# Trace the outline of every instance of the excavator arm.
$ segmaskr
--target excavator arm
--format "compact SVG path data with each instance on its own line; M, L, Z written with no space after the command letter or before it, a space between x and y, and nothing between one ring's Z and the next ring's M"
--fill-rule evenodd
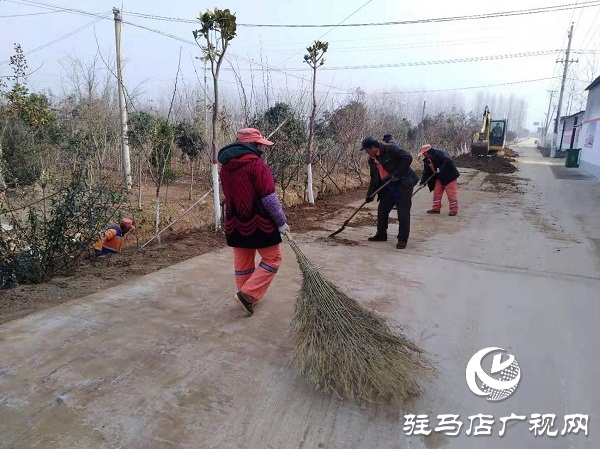
M490 126L490 120L491 122L490 113L487 105L484 110L481 130L474 133L471 144L471 151L472 155L477 156L487 156L489 148Z

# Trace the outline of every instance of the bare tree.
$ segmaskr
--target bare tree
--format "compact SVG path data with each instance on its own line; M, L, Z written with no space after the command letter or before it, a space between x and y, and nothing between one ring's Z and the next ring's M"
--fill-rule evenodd
M193 35L197 43L200 37L204 37L206 41L206 46L199 45L203 52L205 57L210 63L213 80L213 88L214 96L212 120L212 140L211 144L212 156L212 172L215 212L215 226L217 230L221 229L221 206L219 196L219 182L217 152L217 139L219 135L219 117L220 113L219 102L219 87L218 82L220 70L230 41L236 36L236 16L232 14L229 9L221 10L215 7L214 12L209 10L199 17L202 25L202 29L193 31Z
M64 95L71 101L63 103L62 113L70 118L72 136L78 141L82 155L87 154L94 159L97 171L97 179L102 180L106 161L109 156L118 157L116 153L116 147L119 137L119 130L118 101L109 71L102 68L99 54L97 53L91 61L85 61L75 57L68 58L67 63L62 66L67 81L63 86ZM91 158L88 163L92 165Z
M304 61L311 67L313 72L312 77L312 95L313 99L312 106L312 111L310 116L309 125L308 151L307 154L307 186L309 203L314 205L314 196L312 188L312 158L314 138L314 128L317 109L316 90L316 76L318 67L322 66L325 62L324 55L328 48L328 42L315 41L313 45L307 48L308 53L304 57Z

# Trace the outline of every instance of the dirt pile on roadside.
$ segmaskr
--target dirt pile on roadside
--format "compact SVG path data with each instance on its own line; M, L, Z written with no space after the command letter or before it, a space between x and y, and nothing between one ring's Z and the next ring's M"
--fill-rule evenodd
M488 174L485 179L486 186L481 190L492 192L509 192L523 195L524 191L522 187L528 185L530 181L530 179L514 176L516 175L497 174Z
M364 244L360 242L343 238L335 237L330 237L320 237L315 240L315 242L326 245L335 246L343 245L346 246L364 246Z
M505 156L511 158L520 157L519 153L516 152L510 148L506 148L504 151Z
M518 169L510 162L515 162L515 159L504 157L480 157L469 154L464 154L454 158L454 162L457 167L475 169L487 173L505 174L514 173Z

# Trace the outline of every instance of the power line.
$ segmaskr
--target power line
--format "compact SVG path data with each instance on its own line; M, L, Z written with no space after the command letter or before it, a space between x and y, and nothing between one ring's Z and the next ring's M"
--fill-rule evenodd
M363 51L371 52L376 51L403 50L408 49L425 48L434 46L437 47L464 45L467 43L474 43L493 42L498 40L493 37L488 37L486 38L465 39L453 40L442 40L417 43L413 43L393 45L373 46L338 47L335 48L336 53Z
M335 67L321 67L322 70L339 70L395 67L445 64L486 60L503 59L509 59L521 57L540 56L554 53L558 50L550 50L548 51L529 52L504 55L487 56L446 60L374 65ZM27 55L33 53L71 36L107 17L109 14L100 15L70 8L62 8L47 4L30 0L24 0L43 8L52 8L57 12L61 11L68 12L83 13L87 15L92 15L98 19L58 38L50 42L25 53ZM292 77L306 81L311 81L306 78L289 73L291 71L299 71L305 69L288 69L284 70L275 68L249 59L230 54L229 56L247 63L254 64L266 69L285 74ZM490 87L524 83L550 79L552 78L544 78L540 79L483 86L475 86L460 88L423 91L416 91L398 92L401 93L418 93L444 91L461 90ZM188 44L196 46L195 42L185 39L154 29L130 22L123 21L123 23L147 30ZM318 84L338 90L342 90L347 93L345 89L323 83L316 83ZM585 2L578 6L578 8L586 7L585 5L593 2ZM12 0L5 0L14 3L23 3ZM0 64L4 64L10 61L5 61ZM149 16L147 15L137 14L141 16ZM223 68L227 71L232 69Z
M597 19L600 13L600 8L599 8L590 27L589 27L587 32L585 36L582 41L582 45L585 43L588 36L591 30L593 29ZM587 48L591 43L598 30L597 26L594 33L590 38L590 39L584 49L588 49Z
M322 24L318 25L312 24L238 24L238 26L253 27L292 28L307 28L330 27L334 26L349 27L382 26L419 24L426 23L434 23L473 20L535 14L573 9L587 8L600 5L597 1L589 1L579 4L557 5L553 6L511 11L471 15L424 19L368 23L343 24L339 25L327 24Z
M580 23L581 19L584 9L581 9L580 12L579 17L578 15L577 23ZM574 10L573 12L573 17L574 15Z
M23 0L19 1L15 0L3 0L5 1L26 6L35 7L43 9L51 10L55 12L63 12L76 14L89 16L94 17L100 17L103 19L107 18L106 15L101 15L100 13L96 13L85 11L80 9L72 8L66 8L42 2L31 0Z
M29 51L24 53L24 56L28 56L38 51L48 47L73 35L95 24L110 14L111 13L107 13L102 16L89 23L88 23L77 29L47 43L40 46ZM8 64L11 59L0 62L0 65Z
M549 55L556 53L557 50L546 50L542 51L537 51L498 55L493 55L452 59L442 60L422 61L399 63L350 66L340 66L336 67L324 66L320 67L319 70L342 70L365 69L391 68L398 67L407 67L429 65L438 65L458 63L492 60L510 59L528 57ZM285 71L302 71L307 70L306 68L289 68Z
M322 35L317 38L317 41L321 39L332 31L336 28L344 24L344 22L353 16L370 3L373 0L369 0L366 2L361 6L345 18L340 22L334 26L329 30Z
M275 68L262 63L238 56L232 53L228 53L228 57L248 63L252 65L258 65L259 67L279 73L308 82L312 82L311 80L302 76L291 74L287 70ZM197 48L197 43L193 41L178 37L162 31L127 21L123 21L123 23L149 31L176 40L192 45ZM346 91L345 89L317 81L316 84L318 84L333 89ZM234 71L230 68L224 67L220 70L227 71ZM248 71L253 69L244 69Z
M464 58L455 60L435 61L429 61L413 63L389 64L385 66L415 65L438 64L444 63L463 62L469 62L475 60L504 59L512 57L518 57L535 56L545 54L552 54L558 50L550 50L548 51L521 53L507 55L487 56L476 58ZM255 64L263 68L284 74L305 81L311 81L306 78L289 73L292 70L296 71L305 69L277 69L264 64L231 54L228 55L235 59L252 64ZM136 27L137 27L183 42L196 46L195 42L171 35L162 31L129 22L123 22ZM542 79L528 80L510 83L505 83L496 85L480 86L474 86L452 89L448 89L448 91L455 90L463 90L524 83L552 79L550 78L540 78ZM338 90L341 90L343 94L351 93L344 89L323 83L317 82L317 84ZM222 70L227 71L234 71L231 68L223 67ZM331 67L328 69L340 69ZM239 69L242 70L253 70L251 69ZM432 91L422 91L425 92L434 92ZM325 65L319 69L325 68ZM361 68L367 67L363 65Z
M373 0L369 0L361 6L356 10L349 15L336 25L322 35L316 39L316 41L320 41L324 36L328 34L332 31L337 27L343 24L343 23L354 15L370 3ZM299 54L303 51L304 51L304 47L302 50L300 50L289 57L283 61L275 65L275 67L279 66L283 64Z
M46 12L32 13L24 14L6 15L0 16L0 19L7 18L16 18L30 16L34 16L50 14L56 13L61 11L48 11Z
M535 14L560 11L572 9L579 9L600 6L599 0L590 0L590 1L567 4L517 10L500 12L448 17L410 20L368 23L338 24L266 24L238 23L237 26L244 27L296 28L321 28L344 27L382 26L399 25L403 25L446 22L472 20ZM127 11L127 14L147 19L187 23L198 23L198 19L185 19Z
M545 90L552 90L551 88L553 87L556 80L556 71L558 67L557 64L554 64L554 68L552 73L552 77L551 78L552 80L549 84L547 89ZM557 60L560 58L562 51L563 50L559 50L558 52L557 50L557 57L556 55Z
M378 95L401 94L431 93L436 92L443 92L452 91L467 90L478 89L510 85L522 84L535 82L544 81L551 79L552 78L547 77L545 78L541 78L528 80L524 80L504 83L485 85L454 88L443 89L425 90L404 91L400 91L386 92L378 93Z

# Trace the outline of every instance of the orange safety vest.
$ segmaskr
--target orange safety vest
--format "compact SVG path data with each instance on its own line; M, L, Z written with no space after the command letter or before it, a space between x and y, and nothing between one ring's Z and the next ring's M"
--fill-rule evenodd
M123 244L123 235L119 226L111 226L105 230L102 238L98 241L94 247L95 251L102 251L107 252L116 253L120 252Z
M381 156L381 151L379 150L378 149L376 155L372 157L373 161L374 161L378 170L381 180L387 179L390 175L384 168L377 158L377 156Z

